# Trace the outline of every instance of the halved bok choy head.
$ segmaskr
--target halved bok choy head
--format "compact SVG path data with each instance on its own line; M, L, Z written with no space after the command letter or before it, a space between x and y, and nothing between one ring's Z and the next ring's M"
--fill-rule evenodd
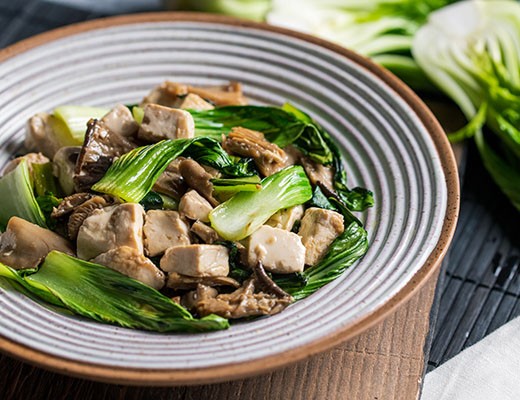
M518 2L505 0L489 1L475 0L456 3L431 14L427 24L418 31L413 42L413 54L416 60L433 82L447 94L460 108L470 122L465 128L448 136L450 140L456 141L475 136L476 144L486 168L504 193L508 196L515 207L520 210L520 6ZM483 130L484 125L489 129Z

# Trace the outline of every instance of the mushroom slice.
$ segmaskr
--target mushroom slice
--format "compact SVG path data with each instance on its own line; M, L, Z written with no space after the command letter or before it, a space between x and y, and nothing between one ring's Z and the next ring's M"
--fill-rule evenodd
M179 105L178 108L184 109L201 111L214 109L214 106L206 101L197 94L190 93L184 97L182 101Z
M70 255L75 255L71 245L66 239L51 231L43 228L17 217L12 217L8 223L6 231L0 237L0 262L1 262L15 269L19 269L36 268L49 252L56 250L66 253Z
M234 279L226 276L206 277L191 277L186 275L182 275L175 272L170 272L167 279L166 286L175 290L181 290L194 289L200 284L211 287L218 286L230 286L236 288L240 288L240 283Z
M79 230L85 219L89 217L95 210L104 208L114 204L115 200L109 196L103 196L93 195L92 197L76 207L72 212L69 218L67 226L68 235L71 240L76 240Z
M184 179L180 173L179 168L180 163L186 158L182 157L179 157L170 163L164 172L160 175L158 179L155 183L153 187L153 191L163 194L178 200L185 194L187 190L187 186L184 181Z
M305 211L298 234L301 238L302 242L305 247L305 264L310 265L314 265L323 258L332 242L344 231L344 217L340 213L330 210L312 207Z
M75 208L86 202L87 200L91 199L94 195L90 193L76 193L71 195L64 198L58 206L54 208L51 214L51 218L59 218L67 215L73 212Z
M91 261L103 265L141 282L155 289L159 290L164 286L165 278L164 273L159 269L147 258L135 248L125 246L121 246L99 255Z
M29 153L19 157L12 160L4 167L3 176L12 171L19 165L22 160L26 161L28 168L31 173L32 169L32 164L45 164L51 162L48 158L41 153Z
M219 203L213 196L213 185L210 180L214 177L210 173L205 170L201 165L194 160L190 159L184 159L179 165L179 170L184 180L190 188L194 189L210 203L212 207L216 207Z
M147 104L157 104L169 107L175 108L179 107L182 102L184 97L188 95L188 86L183 84L166 81L160 85L153 88L151 92L144 98L140 104L141 107L143 107Z
M247 99L243 96L242 89L242 85L238 82L229 82L228 84L213 86L200 87L188 86L188 92L195 94L206 100L208 100L217 106L240 105L247 105Z
M291 296L277 285L267 274L261 262L258 262L253 268L253 274L258 286L265 292L272 294L280 298L284 298L286 297L290 298Z
M214 292L210 292L202 285L198 286L196 292L191 294L193 307L201 317L214 314L227 318L240 318L263 315L273 315L279 313L284 309L293 301L292 297L281 297L263 292L256 292L256 283L254 279L250 279L245 281L242 287L229 294L221 294L214 296Z
M223 240L214 229L200 221L196 220L192 225L190 231L199 237L204 243L211 244L219 240Z
M112 163L114 158L123 155L137 146L126 138L108 129L104 123L95 119L91 119L87 124L87 129L84 142L77 160L73 181L77 192L83 192L87 190L100 179L101 179Z
M165 81L160 85L154 88L142 101L140 105L143 106L147 104L157 104L169 107L177 108L181 107L186 98L191 94L197 95L204 100L207 100L218 106L235 105L247 105L247 99L243 96L241 83L235 82L230 82L226 84L214 86L207 86L197 87L169 81Z
M26 128L25 146L28 150L35 151L39 151L49 158L53 158L55 154L61 146L53 128L53 121L54 117L46 113L40 113L33 116L28 120Z
M239 127L234 127L222 143L225 150L231 153L246 157L252 157L261 173L265 176L271 175L286 167L287 156L283 150L275 144L270 142L265 139L264 135L260 132Z
M326 166L322 164L316 162L307 157L301 157L300 161L310 181L313 185L317 185L320 183L329 189L329 190L334 191L334 185L333 187L334 177L334 169L330 166Z

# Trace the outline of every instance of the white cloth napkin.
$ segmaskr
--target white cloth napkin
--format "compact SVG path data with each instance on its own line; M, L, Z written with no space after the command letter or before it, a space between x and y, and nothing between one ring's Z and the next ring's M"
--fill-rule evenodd
M520 400L520 316L508 323L426 375L421 400Z

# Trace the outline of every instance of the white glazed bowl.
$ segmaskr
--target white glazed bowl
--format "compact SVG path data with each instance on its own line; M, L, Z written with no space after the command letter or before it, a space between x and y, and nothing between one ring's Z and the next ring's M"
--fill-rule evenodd
M61 315L12 290L0 281L0 347L3 351L39 365L63 372L107 381L144 384L168 384L197 383L232 379L266 371L323 350L366 329L407 298L439 265L453 234L458 208L458 184L456 168L450 148L439 125L418 98L397 79L363 58L330 43L282 29L215 16L167 13L159 13L98 20L53 31L22 42L0 52L0 166L19 150L23 140L25 120L33 114L65 104L108 106L118 103L136 103L151 88L166 79L194 84L215 84L231 80L242 81L246 96L258 103L279 104L289 101L307 112L334 136L344 152L351 186L365 186L375 193L376 206L360 216L369 232L370 248L367 254L340 278L276 316L235 324L229 330L205 334L157 334L100 324L80 318Z

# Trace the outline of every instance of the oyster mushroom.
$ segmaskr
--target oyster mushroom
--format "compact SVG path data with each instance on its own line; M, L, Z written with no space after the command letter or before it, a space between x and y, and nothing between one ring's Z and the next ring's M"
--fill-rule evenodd
M5 232L0 237L0 262L1 262L15 269L19 269L36 268L49 252L56 250L66 253L70 255L75 255L71 245L66 239L51 231L43 228L17 217L12 217L9 221Z
M210 180L214 177L209 173L197 162L191 159L184 159L179 165L179 171L187 185L191 188L195 190L201 195L210 203L212 207L216 207L219 203L213 196L213 185Z

